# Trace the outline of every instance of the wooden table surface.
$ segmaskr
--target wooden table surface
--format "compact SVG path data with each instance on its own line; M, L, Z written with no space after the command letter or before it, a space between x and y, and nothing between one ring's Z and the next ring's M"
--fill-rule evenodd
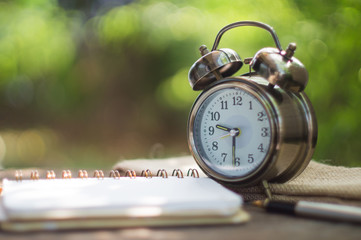
M355 224L340 222L334 222L296 217L285 215L267 213L263 210L250 205L245 205L244 208L250 214L251 218L249 222L238 225L198 226L181 227L129 228L105 230L69 231L40 232L26 233L12 233L0 231L0 239L13 240L27 239L66 240L118 239L164 239L168 240L177 239L204 239L211 240L254 239L278 239L293 239L291 240L305 239L330 240L335 239L339 240L352 239L361 240L361 224ZM13 171L0 171L0 179L6 177L13 176Z

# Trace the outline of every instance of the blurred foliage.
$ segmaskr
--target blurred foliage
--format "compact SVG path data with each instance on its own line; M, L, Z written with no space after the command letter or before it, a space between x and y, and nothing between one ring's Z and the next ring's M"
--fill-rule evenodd
M314 105L319 125L319 139L314 158L333 164L351 166L361 166L361 113L359 108L361 83L360 42L361 2L348 0L324 1L288 1L284 0L276 1L257 0L241 1L200 0L128 1L117 0L109 1L40 0L32 1L19 0L15 1L0 1L0 161L6 167L109 167L121 158L127 158L189 154L186 142L186 126L189 109L199 92L192 92L187 80L187 73L191 65L199 58L198 47L203 44L211 47L218 31L229 23L242 20L252 20L264 22L274 27L284 48L291 42L297 42L296 57L304 63L309 72L310 79L306 92ZM261 48L274 45L271 36L264 30L246 27L227 32L222 39L220 46L235 49L242 58L251 57ZM247 72L246 67L237 74Z

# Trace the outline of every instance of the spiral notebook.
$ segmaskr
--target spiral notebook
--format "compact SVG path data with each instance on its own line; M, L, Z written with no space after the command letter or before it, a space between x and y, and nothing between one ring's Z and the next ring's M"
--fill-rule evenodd
M83 172L75 178L71 178L71 171L63 172L63 179L55 178L54 174L48 172L47 179L41 179L38 174L32 174L31 180L24 180L17 175L16 180L3 179L2 194L0 201L0 218L2 230L17 231L108 228L148 226L168 226L242 223L248 220L248 214L242 210L242 198L209 178L200 178L193 172L188 176L184 176L179 170L175 170L173 176L169 176L164 170L158 172L158 176L152 176L150 172L144 172L144 177L136 176L134 172L128 172L127 176L123 177L113 172L112 177L104 177L103 172L97 172L92 178Z

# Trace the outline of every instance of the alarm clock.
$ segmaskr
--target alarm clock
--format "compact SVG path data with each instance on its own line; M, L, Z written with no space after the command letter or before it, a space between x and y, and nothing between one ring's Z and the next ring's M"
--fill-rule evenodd
M188 75L190 84L193 90L203 90L194 103L190 112L188 122L188 142L189 148L195 160L201 169L210 177L222 183L232 183L244 186L256 185L264 181L277 182L281 183L293 179L305 169L313 154L317 140L317 123L314 111L310 101L304 91L308 81L308 73L303 64L293 56L296 49L296 44L290 43L286 50L282 49L278 38L273 28L266 24L252 21L242 21L230 24L220 30L210 52L204 45L200 47L201 57L191 67ZM218 45L223 34L231 28L246 26L258 27L266 30L272 35L276 48L269 47L261 49L251 58L247 58L243 61L235 51L227 48L217 49ZM239 76L232 76L245 64L249 64L249 72Z

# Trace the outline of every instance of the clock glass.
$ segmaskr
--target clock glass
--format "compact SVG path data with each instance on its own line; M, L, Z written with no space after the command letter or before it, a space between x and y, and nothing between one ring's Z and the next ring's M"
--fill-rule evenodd
M255 92L243 87L231 86L224 85L224 87L213 88L212 91L205 92L203 100L196 111L193 123L193 146L204 164L213 171L228 178L241 178L250 175L260 167L267 157L269 152L272 137L272 133L270 115L260 97L256 96Z

